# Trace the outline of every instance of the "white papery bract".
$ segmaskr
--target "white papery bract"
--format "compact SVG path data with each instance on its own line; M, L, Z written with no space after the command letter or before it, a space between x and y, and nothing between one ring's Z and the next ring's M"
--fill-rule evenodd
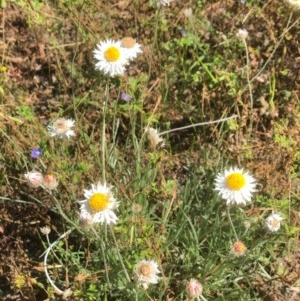
M125 72L125 67L128 62L128 56L126 51L121 45L121 41L115 41L108 39L97 44L96 49L93 51L94 57L97 61L95 65L96 69L102 71L106 75L108 75L112 77L116 76L121 75Z
M84 191L85 200L79 202L82 204L80 208L81 212L80 214L81 218L85 217L89 223L111 224L115 224L118 219L114 211L119 205L117 201L112 194L111 187L106 184L97 183L91 185L91 189Z
M153 260L142 260L136 265L135 269L135 273L137 278L138 283L145 289L147 289L150 283L151 284L156 284L159 280L159 278L157 274L161 273L160 272L158 268L158 264Z
M140 44L136 42L136 40L130 37L126 37L121 40L121 47L125 50L128 60L132 60L136 58L139 53L142 53L141 46Z
M157 0L157 4L159 7L162 6L169 6L171 2L175 1L173 0Z
M256 180L252 176L245 172L241 169L237 168L231 168L221 173L218 174L215 180L215 188L220 196L226 201L227 205L241 204L245 204L251 201L253 192L255 192Z
M48 129L51 137L57 136L60 138L70 138L70 137L75 135L75 133L72 129L72 128L74 125L74 120L70 119L62 118L58 118L57 120L53 122L53 124L48 126Z
M284 218L282 217L280 213L273 213L267 217L265 221L265 225L269 231L273 232L277 232L280 228L281 226L281 222Z

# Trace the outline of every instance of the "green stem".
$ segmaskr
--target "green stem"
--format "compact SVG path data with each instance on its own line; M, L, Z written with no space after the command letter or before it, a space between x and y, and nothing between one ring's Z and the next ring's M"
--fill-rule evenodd
M239 240L234 226L231 218L229 206L227 208L227 212L229 220L235 236L237 242Z
M107 282L110 287L110 281L108 273L108 267L105 254L105 250L103 240L98 234L94 228L92 226L91 228L94 234L97 238L100 243L100 246L103 259L105 269L106 277Z
M208 68L202 61L199 57L198 61L201 65L205 71L209 76L213 82L214 84L218 83L218 81L213 75Z
M250 99L250 124L249 133L251 133L253 125L253 117L254 119L253 112L253 96L251 84L250 79L250 61L248 48L247 44L246 39L243 39L243 41L246 53L246 70L247 82L249 91Z
M109 95L109 79L107 79L106 84L105 91L103 108L102 125L102 140L101 138L102 144L102 180L104 184L106 181L106 138L106 114L108 101Z
M121 264L128 282L131 283L131 280L124 263L121 255L119 249L117 241L113 230L111 226L109 227L115 244L116 246L117 254L119 258Z

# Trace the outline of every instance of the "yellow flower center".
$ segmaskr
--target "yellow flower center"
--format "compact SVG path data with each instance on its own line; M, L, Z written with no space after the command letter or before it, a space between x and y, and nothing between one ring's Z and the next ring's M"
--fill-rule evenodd
M104 56L107 61L110 62L115 62L119 60L121 55L120 51L117 47L113 46L109 47L104 53Z
M244 176L240 173L233 173L226 177L226 184L229 189L234 190L239 190L245 186L246 182L246 180Z
M96 193L90 197L88 201L89 205L92 210L97 212L101 211L106 210L109 204L109 197L107 194L101 193Z

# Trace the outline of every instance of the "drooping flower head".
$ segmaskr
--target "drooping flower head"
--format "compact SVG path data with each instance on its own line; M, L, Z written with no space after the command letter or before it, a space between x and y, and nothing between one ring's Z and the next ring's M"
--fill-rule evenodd
M52 190L56 188L57 188L57 187L59 183L55 175L50 173L48 173L48 175L47 173L43 179L42 186L47 189Z
M154 150L158 148L159 147L163 148L165 145L163 138L159 136L159 132L155 129L151 127L146 127L145 130L145 134L149 142L152 149Z
M192 8L188 7L190 8L185 8L183 12L185 17L187 18L191 18L193 16L193 12Z
M288 3L295 9L300 9L300 0L287 0Z
M33 170L34 171L29 172L24 175L27 181L29 186L36 188L42 185L43 180L43 176L41 172Z
M245 41L247 39L248 35L248 31L244 29L239 29L236 34L236 35L240 40Z
M115 41L108 39L97 44L96 49L93 51L94 57L97 61L95 66L97 70L101 71L106 75L113 77L117 75L122 75L125 71L125 66L128 61L128 56L126 50L121 45L121 41Z
M136 40L131 37L126 37L121 40L121 47L125 49L128 60L132 60L136 58L138 53L142 53L141 46L140 44L136 42Z
M48 126L48 128L49 132L52 137L57 136L60 138L68 138L75 135L75 133L72 129L72 128L74 125L74 120L71 119L59 118L57 120L53 122L53 124Z
M231 249L231 252L236 256L238 256L236 257L242 256L246 253L247 249L247 248L244 243L240 241L236 241L233 245Z
M215 180L215 188L223 199L226 200L227 205L240 204L244 204L252 200L252 195L256 190L255 188L256 184L256 180L252 176L245 172L241 169L237 168L230 168L230 169L218 174Z
M157 0L157 3L158 7L163 6L169 6L171 2L175 1L173 0Z
M82 204L80 208L81 212L80 216L87 217L89 222L92 223L111 224L111 223L115 224L118 219L114 211L119 205L117 201L114 197L112 193L111 188L106 183L102 185L101 183L91 184L91 189L84 191L85 200L81 201Z
M138 283L145 289L147 289L149 285L150 284L154 284L158 283L159 278L157 274L161 273L160 272L158 268L158 264L153 260L142 260L136 265L135 269L135 273L137 278Z
M201 294L202 296L203 288L201 284L198 280L194 279L191 279L188 283L186 287L186 291L188 296L191 298L198 298Z
M49 226L45 226L40 228L41 233L45 235L49 235L51 231L51 228Z
M273 232L277 232L280 228L281 226L281 222L284 218L282 217L280 213L273 213L267 217L265 221L265 225L269 231Z

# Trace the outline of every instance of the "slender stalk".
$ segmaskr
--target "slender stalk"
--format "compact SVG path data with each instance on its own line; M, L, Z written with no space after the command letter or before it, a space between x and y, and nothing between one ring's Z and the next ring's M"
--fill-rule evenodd
M64 212L59 202L55 196L53 195L51 190L48 190L50 198L55 201L56 206L55 206L59 214L70 224L80 233L83 234L82 230L80 229L78 225L71 220Z
M201 300L200 299L204 301L208 301L207 300L203 295L199 295L201 296L197 298L197 300Z
M45 274L50 284L54 289L57 294L61 295L65 294L63 293L65 292L58 288L52 280L48 272L47 262L48 256L51 250L65 237L71 233L74 229L74 228L71 229L64 233L54 242L48 247L44 254L44 268Z
M234 226L231 218L229 206L227 208L227 212L230 223L234 233L235 237L237 241L239 240Z
M213 75L208 68L202 61L199 57L198 61L201 65L205 71L209 76L213 82L214 84L218 83L218 81Z
M117 241L113 230L111 226L109 227L115 244L116 246L118 256L123 269L125 275L127 280L128 280L129 283L131 283L131 280L124 263L121 255L119 251L119 249Z
M291 21L292 15L293 13L290 14L286 27L284 29L279 41L278 42L275 46L274 49L269 57L266 61L262 68L261 68L249 82L249 83L253 83L252 82L257 79L256 78L262 74L266 67L269 63L270 61L273 57L276 51L281 44L281 43L289 30L298 23L299 19L299 17L290 27L289 25Z
M238 115L233 115L233 116L216 120L215 121L211 121L199 123L194 124L186 126L173 129L169 130L159 133L160 136L172 132L183 130L189 128L191 128L204 125L208 125L218 123L232 119L239 117L238 116Z
M101 140L102 144L102 180L105 184L106 180L106 114L108 101L109 95L109 79L107 79L106 84L105 91L103 108L102 125L102 136Z
M248 48L246 40L246 38L243 38L242 40L245 48L246 56L246 71L247 81L250 98L250 127L249 131L251 134L253 123L253 95L252 88L250 80L250 61Z
M101 239L97 232L94 228L95 227L91 227L92 230L94 234L97 238L100 243L100 246L103 259L105 269L106 277L107 282L110 287L110 281L108 273L108 267L106 259L104 245L102 237Z

